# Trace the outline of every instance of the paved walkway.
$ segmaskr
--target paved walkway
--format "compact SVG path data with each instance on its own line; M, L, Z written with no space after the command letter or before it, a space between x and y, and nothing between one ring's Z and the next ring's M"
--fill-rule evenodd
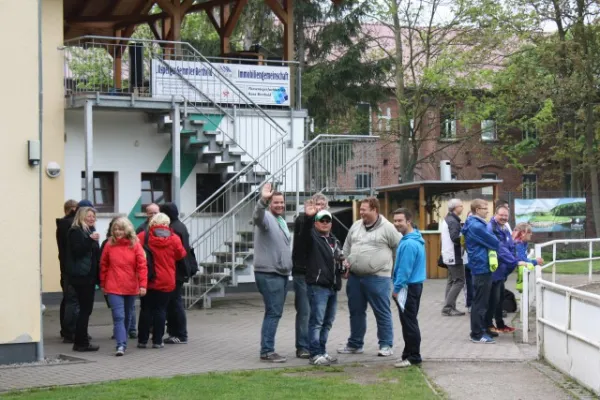
M44 319L45 347L47 356L61 354L86 359L85 363L65 363L48 366L0 368L0 390L7 390L56 385L79 384L128 378L200 373L211 371L269 368L273 365L261 363L258 358L260 325L263 312L262 303L257 293L232 296L213 302L213 308L206 310L193 310L188 312L188 327L190 338L188 345L172 345L160 350L135 348L135 342L131 344L125 357L115 357L110 313L103 303L97 303L91 319L90 333L101 347L99 353L74 353L69 345L62 344L59 336L58 309L49 309ZM425 360L454 360L525 361L535 358L535 347L516 344L511 334L501 336L496 345L479 345L468 342L469 323L468 316L451 318L440 316L445 282L441 280L426 281L419 318L422 328L422 353ZM293 293L290 293L277 335L277 351L288 355L289 360L286 366L304 366L307 361L294 358L294 320ZM334 353L337 346L344 343L349 333L349 321L345 291L339 297L338 314L329 338L330 352ZM378 350L374 317L370 310L364 355L344 355L340 357L340 362L354 362L385 361L376 355ZM394 323L395 340L397 352L403 347L399 321L396 316ZM464 307L461 295L459 309Z

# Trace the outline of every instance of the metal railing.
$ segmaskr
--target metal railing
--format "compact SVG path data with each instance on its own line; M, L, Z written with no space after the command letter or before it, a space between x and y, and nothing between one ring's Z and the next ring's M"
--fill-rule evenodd
M587 263L587 283L593 282L594 262L600 260L600 256L593 256L598 250L594 251L594 244L600 245L600 238L595 238L591 239L572 239L556 240L538 244L535 245L535 258L551 255L550 261L545 260L545 265L535 267L535 272L524 269L523 276L523 290L521 302L521 319L523 331L523 342L529 343L529 316L530 312L536 304L536 298L538 295L538 290L536 290L536 282L542 279L542 274L549 269L551 269L551 281L545 281L556 285L557 273L557 266L578 263ZM565 259L558 257L560 251L570 250L568 246L575 246L579 253L583 252L587 252L587 257L577 257ZM530 276L535 273L535 280ZM535 312L540 312L537 308Z
M598 332L600 317L600 295L558 284L542 279L542 268L536 268L536 316L537 344L538 358L542 358L561 371L596 393L600 395L600 383L598 379L600 360L600 340L598 340ZM600 239L591 239L597 241Z
M226 106L237 105L244 107L275 106L286 109L294 105L298 110L301 106L300 97L301 73L298 62L265 60L262 65L250 64L244 59L206 57L187 42L182 42L101 36L83 36L65 41L62 49L66 50L64 75L66 94L73 95L84 93L94 93L116 95L129 95L133 93L140 97L167 98L183 96L194 102L205 103L209 100ZM197 91L182 89L178 76L173 75L174 70L187 77L203 95L199 95ZM170 68L158 64L159 59L164 60Z
M246 276L251 277L250 265L253 254L253 235L252 214L259 197L262 186L267 182L274 184L276 190L285 193L288 215L299 213L301 202L319 191L334 199L346 196L369 195L378 183L379 177L376 161L377 143L378 137L370 136L335 135L319 135L286 160L285 164L272 172L261 175L259 180L229 185L226 190L217 193L193 214L184 219L193 240L191 244L195 251L200 265L200 271L193 284L186 285L186 306L190 307L209 296L210 292L226 284L237 285L240 278ZM364 181L361 174L371 174L368 188L363 187ZM334 191L326 189L334 187Z
M277 143L285 151L283 143L289 133L246 93L234 84L227 74L212 64L188 43L135 39L135 42L121 42L119 38L92 36L86 36L65 42L65 92L71 96L93 93L117 96L126 94L141 97L153 97L175 99L184 103L184 113L197 114L188 125L201 132L197 137L202 138L205 132L217 135L211 148L208 140L198 142L197 150L203 154L204 161L212 165L220 165L226 168L231 160L237 160L237 168L228 168L231 173L241 169L242 163L255 162L272 144ZM201 107L207 107L216 111L202 112ZM224 99L223 92L228 94ZM278 167L282 164L273 164Z

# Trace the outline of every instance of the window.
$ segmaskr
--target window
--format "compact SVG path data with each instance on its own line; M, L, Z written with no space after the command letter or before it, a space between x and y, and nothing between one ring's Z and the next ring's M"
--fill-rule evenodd
M366 189L371 188L372 178L372 174L370 173L359 173L355 175L355 180L356 188L359 189Z
M497 140L497 133L496 124L495 120L485 120L481 122L481 137L483 141L493 141Z
M171 174L149 173L144 173L141 178L142 182L142 190L141 194L142 200L142 210L145 210L146 206L151 203L162 204L171 201Z
M572 174L570 173L565 173L563 183L564 181L564 188L565 196L567 197L571 197L573 194L571 190L572 178Z
M523 178L522 187L522 195L524 199L533 199L537 198L537 176L534 174L524 174L522 180Z
M455 181L458 180L458 176L457 173L451 173L451 180Z
M440 137L443 139L451 139L456 137L456 111L454 105L450 105L442 108L440 112Z
M493 173L483 173L481 179L484 180L497 180L497 174ZM482 195L493 195L493 186L488 186L490 187L486 187L482 188Z
M368 103L357 103L357 121L356 132L352 132L362 135L372 135L371 122L371 105Z
M222 185L221 176L220 174L210 174L200 173L196 175L196 206L200 205L214 193L217 192ZM206 210L208 212L221 213L225 212L226 206L224 196L217 195L217 201L211 202L210 208Z
M390 107L386 107L386 114L382 116L382 112L381 108L379 109L380 113L378 117L378 131L380 132L384 131L389 132L391 129L391 111ZM385 130L383 125L383 124L385 124Z
M115 212L115 197L114 172L99 172L93 171L93 198L89 200L93 203L95 208L100 212L110 213ZM85 171L81 171L81 181L82 199L87 199L86 188L86 176Z
M411 138L415 137L415 121L414 119L410 119L409 122L409 137Z

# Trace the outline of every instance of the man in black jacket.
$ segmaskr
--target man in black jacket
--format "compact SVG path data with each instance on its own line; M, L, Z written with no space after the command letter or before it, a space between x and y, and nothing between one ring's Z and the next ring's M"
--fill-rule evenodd
M152 204L147 205L145 210L146 212L147 219L136 229L136 235L144 231L148 228L149 223L152 218L153 217L160 212L159 206L154 203L150 203Z
M183 344L187 343L187 320L182 298L183 284L189 280L198 270L197 263L193 249L190 248L189 233L186 226L179 219L179 212L175 203L166 203L160 206L160 212L166 214L171 220L170 227L180 238L187 255L184 259L177 261L176 266L176 288L171 294L167 308L167 332L169 337L163 342L166 344Z
M61 326L60 336L68 343L72 343L75 332L75 325L79 308L76 294L71 286L70 288L67 281L67 275L65 271L68 232L73 222L76 212L78 204L76 200L70 200L64 202L64 217L56 219L56 237L60 270L60 282L63 296L60 305L60 313L59 315ZM69 311L69 315L65 316L65 310Z
M312 218L303 225L302 236L307 253L306 276L307 291L310 304L309 335L310 358L309 363L313 365L329 365L337 362L337 359L329 355L326 350L328 335L335 317L337 302L337 293L341 288L341 263L343 259L340 243L331 233L332 221L332 215L326 210L317 211L316 206L308 205L305 210L306 216Z
M457 298L465 284L465 266L463 265L461 244L460 240L461 232L461 223L460 216L463 211L463 205L461 199L451 199L448 203L448 213L440 227L441 232L442 252L443 263L448 267L448 279L445 294L445 300L442 312L442 316L464 316L465 312L456 310L456 302Z
M296 357L306 359L310 358L309 345L309 328L310 306L307 294L307 289L305 277L306 273L307 257L306 241L302 238L305 223L312 225L314 215L309 217L305 214L300 214L294 222L294 229L292 255L293 267L292 271L294 291L294 300L296 312L295 330L296 346ZM306 201L305 208L309 206L315 206L317 212L328 208L328 198L322 194L316 193L311 199Z

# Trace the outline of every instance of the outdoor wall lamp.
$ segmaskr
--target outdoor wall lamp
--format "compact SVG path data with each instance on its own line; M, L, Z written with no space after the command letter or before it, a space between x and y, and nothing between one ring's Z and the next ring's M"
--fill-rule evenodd
M40 144L39 140L29 140L28 143L28 162L30 166L35 166L39 165L40 159Z

